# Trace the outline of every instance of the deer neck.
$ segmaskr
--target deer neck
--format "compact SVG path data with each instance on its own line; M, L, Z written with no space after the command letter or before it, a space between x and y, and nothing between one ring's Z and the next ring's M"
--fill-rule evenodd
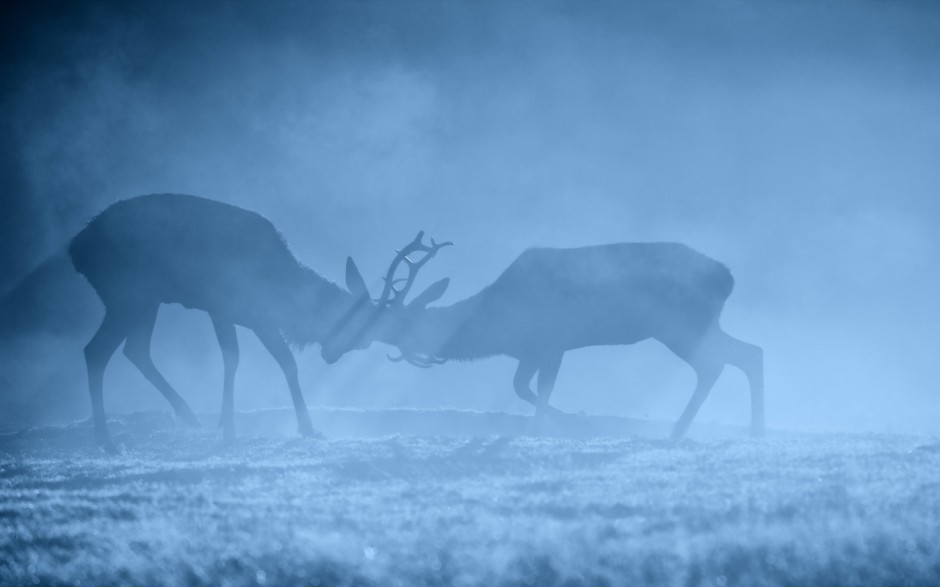
M414 352L434 358L450 360L470 360L494 354L484 347L485 341L475 339L472 334L475 317L476 301L471 298L449 306L424 309L409 330L407 346Z
M354 300L352 295L334 283L326 279L310 269L305 269L302 287L298 288L286 308L287 312L281 322L283 332L292 344L302 346L320 341L327 332L334 328Z

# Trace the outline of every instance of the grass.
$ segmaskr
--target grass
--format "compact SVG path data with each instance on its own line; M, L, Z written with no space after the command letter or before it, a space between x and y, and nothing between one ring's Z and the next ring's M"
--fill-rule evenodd
M330 420L384 421L380 435L334 433L322 440L294 438L274 426L259 434L270 414L240 414L243 436L232 446L219 445L216 430L187 430L161 414L138 414L112 419L111 427L125 452L110 458L91 446L88 423L28 430L0 436L0 584L209 585L937 585L940 574L940 444L931 438L861 434L779 434L755 441L735 434L697 436L676 445L630 431L633 422L623 421L622 433L612 434L609 420L598 419L602 433L590 435L584 425L534 432L524 419L506 421L503 415L434 412L334 413ZM437 421L450 422L435 435L404 435L419 420L433 433Z

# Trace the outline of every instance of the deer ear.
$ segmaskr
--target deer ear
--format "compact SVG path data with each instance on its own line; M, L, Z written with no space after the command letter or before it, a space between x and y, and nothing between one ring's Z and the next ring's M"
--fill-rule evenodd
M368 288L355 263L351 257L347 257L346 268L346 283L349 290L354 296L361 297L369 297Z
M449 278L445 278L436 282L414 298L412 302L407 305L410 307L424 308L430 303L440 298L445 292L449 284Z

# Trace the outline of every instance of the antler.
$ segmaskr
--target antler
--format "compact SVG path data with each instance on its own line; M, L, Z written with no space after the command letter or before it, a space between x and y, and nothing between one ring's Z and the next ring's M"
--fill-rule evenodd
M454 245L450 241L438 243L431 237L429 246L423 243L424 231L420 231L414 240L403 248L396 251L396 255L391 263L384 279L385 284L378 305L384 307L404 304L404 300L412 286L420 268L436 254L438 250L444 247ZM408 266L408 277L395 279L395 275L403 261ZM415 253L426 253L417 261L409 257ZM396 286L404 281L404 286L400 288Z

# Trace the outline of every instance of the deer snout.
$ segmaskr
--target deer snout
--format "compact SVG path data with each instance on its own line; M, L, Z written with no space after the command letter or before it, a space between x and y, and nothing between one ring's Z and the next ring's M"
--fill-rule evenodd
M321 350L321 356L324 361L328 364L333 364L338 361L341 357L343 353L338 353L325 348Z
M321 356L327 364L332 364L338 361L343 355L352 350L361 350L369 348L371 345L371 341L364 341L348 347L334 347L329 345L321 348Z

